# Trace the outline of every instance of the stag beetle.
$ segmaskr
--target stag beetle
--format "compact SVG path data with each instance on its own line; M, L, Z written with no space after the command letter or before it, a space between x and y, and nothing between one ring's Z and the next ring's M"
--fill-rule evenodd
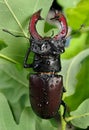
M58 110L61 104L64 106L64 112L63 117L65 116L66 106L62 99L63 92L65 92L65 90L63 86L63 76L58 74L61 70L61 66L60 55L65 52L66 34L67 36L68 28L66 20L66 19L62 12L55 11L55 14L53 18L50 19L52 20L56 20L61 26L61 30L58 34L53 37L43 37L39 35L36 29L36 25L39 20L43 20L43 19L40 14L41 14L42 9L40 9L32 15L29 25L29 29L30 37L29 42L30 40L30 47L29 47L24 60L24 68L34 68L32 69L36 72L35 74L31 74L29 78L29 89L30 93L29 94L30 98L30 102L33 110L38 116L44 119L49 119L54 117L58 112ZM31 51L32 52L34 53L34 58L32 63L30 64L28 64L28 59ZM4 29L2 30L16 37L23 37L25 36L20 36L12 34L12 33L7 30Z
M25 55L24 66L26 68L30 68L31 66L36 73L37 74L31 74L29 78L30 99L31 105L33 110L36 114L42 118L47 119L54 117L58 111L60 105L62 104L64 107L64 114L62 115L65 115L65 111L66 109L65 104L62 100L62 97L63 93L65 90L63 86L63 78L62 76L57 74L60 70L61 72L61 67L60 54L63 53L64 53L65 49L64 50L65 44L66 38L65 38L67 34L67 24L66 20L64 16L61 12L55 12L55 14L54 18L51 19L53 20L57 20L61 25L61 31L57 36L56 34L53 38L51 37L43 37L38 34L36 30L36 25L38 21L44 19L40 16L41 10L38 11L32 15L29 25L30 41L30 47L27 52L26 57ZM32 64L28 64L27 62L29 55L31 51L34 52L34 57L33 62Z

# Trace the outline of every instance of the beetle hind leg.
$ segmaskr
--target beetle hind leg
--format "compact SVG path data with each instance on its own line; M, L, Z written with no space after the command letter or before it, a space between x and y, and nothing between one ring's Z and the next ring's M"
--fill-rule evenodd
M63 92L66 92L66 90L64 86L63 88Z

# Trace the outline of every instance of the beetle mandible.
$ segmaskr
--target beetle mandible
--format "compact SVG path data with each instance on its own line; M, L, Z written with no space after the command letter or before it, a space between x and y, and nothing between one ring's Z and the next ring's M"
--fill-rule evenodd
M31 74L29 78L30 101L31 103L32 108L35 113L42 118L47 119L49 119L55 116L56 115L61 104L64 106L64 112L63 117L65 114L66 107L65 104L62 100L62 97L63 93L65 90L63 86L63 79L62 75L58 75L58 71L59 73L61 71L61 67L60 54L63 53L64 53L65 49L66 36L67 34L68 28L67 24L66 19L63 14L64 13L59 12L55 12L55 16L50 20L56 20L60 23L61 27L61 31L56 35L53 37L43 37L39 35L36 29L36 25L38 21L38 20L42 20L41 14L41 10L39 10L32 15L29 25L30 41L30 47L29 47L24 60L24 67L27 68L33 68L33 70L37 73L35 74ZM31 51L34 53L34 58L32 63L30 64L27 63L28 59L29 56Z

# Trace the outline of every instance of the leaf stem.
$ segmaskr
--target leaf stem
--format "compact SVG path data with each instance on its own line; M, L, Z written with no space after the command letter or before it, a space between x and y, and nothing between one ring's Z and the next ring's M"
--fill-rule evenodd
M65 119L68 121L72 121L70 120L76 119L87 116L89 116L89 113L87 113L80 115L76 116L72 116Z
M61 122L62 126L62 130L66 130L66 123L62 117Z
M61 130L66 130L66 123L64 119L63 118L63 112L64 110L62 106L60 106L60 110L61 120Z
M14 13L12 9L8 3L7 0L4 0L4 2L11 13L15 20L19 26L25 37L27 37L26 33L24 31L22 26Z

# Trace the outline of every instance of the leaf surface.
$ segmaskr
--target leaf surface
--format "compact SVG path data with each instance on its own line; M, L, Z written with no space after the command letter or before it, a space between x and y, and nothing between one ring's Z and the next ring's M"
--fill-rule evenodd
M77 127L84 129L86 129L89 125L89 99L86 100L82 103L80 105L77 110L74 111L69 114L72 114L70 115L74 117L71 117L75 119L72 120L72 124Z

